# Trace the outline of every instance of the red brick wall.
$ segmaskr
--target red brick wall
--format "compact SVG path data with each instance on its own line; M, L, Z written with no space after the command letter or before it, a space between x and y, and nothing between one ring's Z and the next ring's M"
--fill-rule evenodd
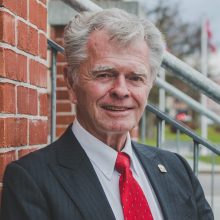
M57 60L57 109L56 119L57 121L56 133L58 138L64 131L70 123L74 120L75 113L75 109L73 104L69 101L69 97L63 74L65 65L66 65L65 56L60 53L58 53ZM51 27L51 39L52 39L60 45L63 46L63 38L64 26L53 26L55 27Z
M47 26L47 0L0 0L0 191L2 187L2 179L5 168L8 163L19 158L24 155L46 145L48 137L47 124L47 42L46 38Z

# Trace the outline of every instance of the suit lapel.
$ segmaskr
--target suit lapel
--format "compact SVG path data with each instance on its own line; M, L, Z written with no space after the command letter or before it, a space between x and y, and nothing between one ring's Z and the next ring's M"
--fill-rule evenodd
M169 172L165 173L161 172L159 168L158 169L158 164L163 164L154 151L150 150L149 147L138 145L140 144L133 143L133 146L136 153L138 157L141 162L144 169L150 181L155 193L161 208L163 215L164 219L178 219L178 215L177 217L175 213L176 208L175 205L176 205L172 197L171 197L173 189L171 185L172 181L169 175Z
M116 220L101 185L95 172L93 167L86 154L82 148L73 134L70 127L69 127L61 139L58 140L57 144L57 159L59 165L53 166L49 165L52 171L65 190L69 195L75 204L81 212L85 219L96 220Z

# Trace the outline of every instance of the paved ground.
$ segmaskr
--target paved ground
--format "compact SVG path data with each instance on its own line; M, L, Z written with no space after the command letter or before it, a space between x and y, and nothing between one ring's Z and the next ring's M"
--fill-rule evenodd
M201 184L202 184L206 197L210 205L212 206L214 214L216 220L220 219L220 183L220 174L215 174L214 179L214 188L210 187L212 186L211 179L211 175L206 173L202 173L204 174L199 174L199 177L198 175ZM214 189L213 193L212 191L212 189ZM213 194L213 198L211 195Z

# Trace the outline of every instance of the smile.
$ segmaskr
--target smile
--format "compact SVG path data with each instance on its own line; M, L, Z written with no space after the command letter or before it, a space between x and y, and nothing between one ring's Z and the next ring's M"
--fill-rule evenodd
M114 111L124 111L132 109L132 108L121 106L114 106L110 105L106 105L101 107L105 109L105 110Z

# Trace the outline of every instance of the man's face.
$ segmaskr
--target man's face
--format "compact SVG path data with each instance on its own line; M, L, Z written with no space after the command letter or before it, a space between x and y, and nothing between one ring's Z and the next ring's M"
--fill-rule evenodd
M72 91L73 95L73 101L77 107L77 118L83 127L97 138L103 141L110 135L124 135L134 127L135 127L140 119L145 107L149 92L152 86L152 79L149 72L149 59L148 48L146 44L143 40L138 40L131 43L131 45L122 48L116 45L117 43L110 41L108 35L103 31L96 31L91 34L87 45L88 53L88 59L81 65L77 84L74 87Z

